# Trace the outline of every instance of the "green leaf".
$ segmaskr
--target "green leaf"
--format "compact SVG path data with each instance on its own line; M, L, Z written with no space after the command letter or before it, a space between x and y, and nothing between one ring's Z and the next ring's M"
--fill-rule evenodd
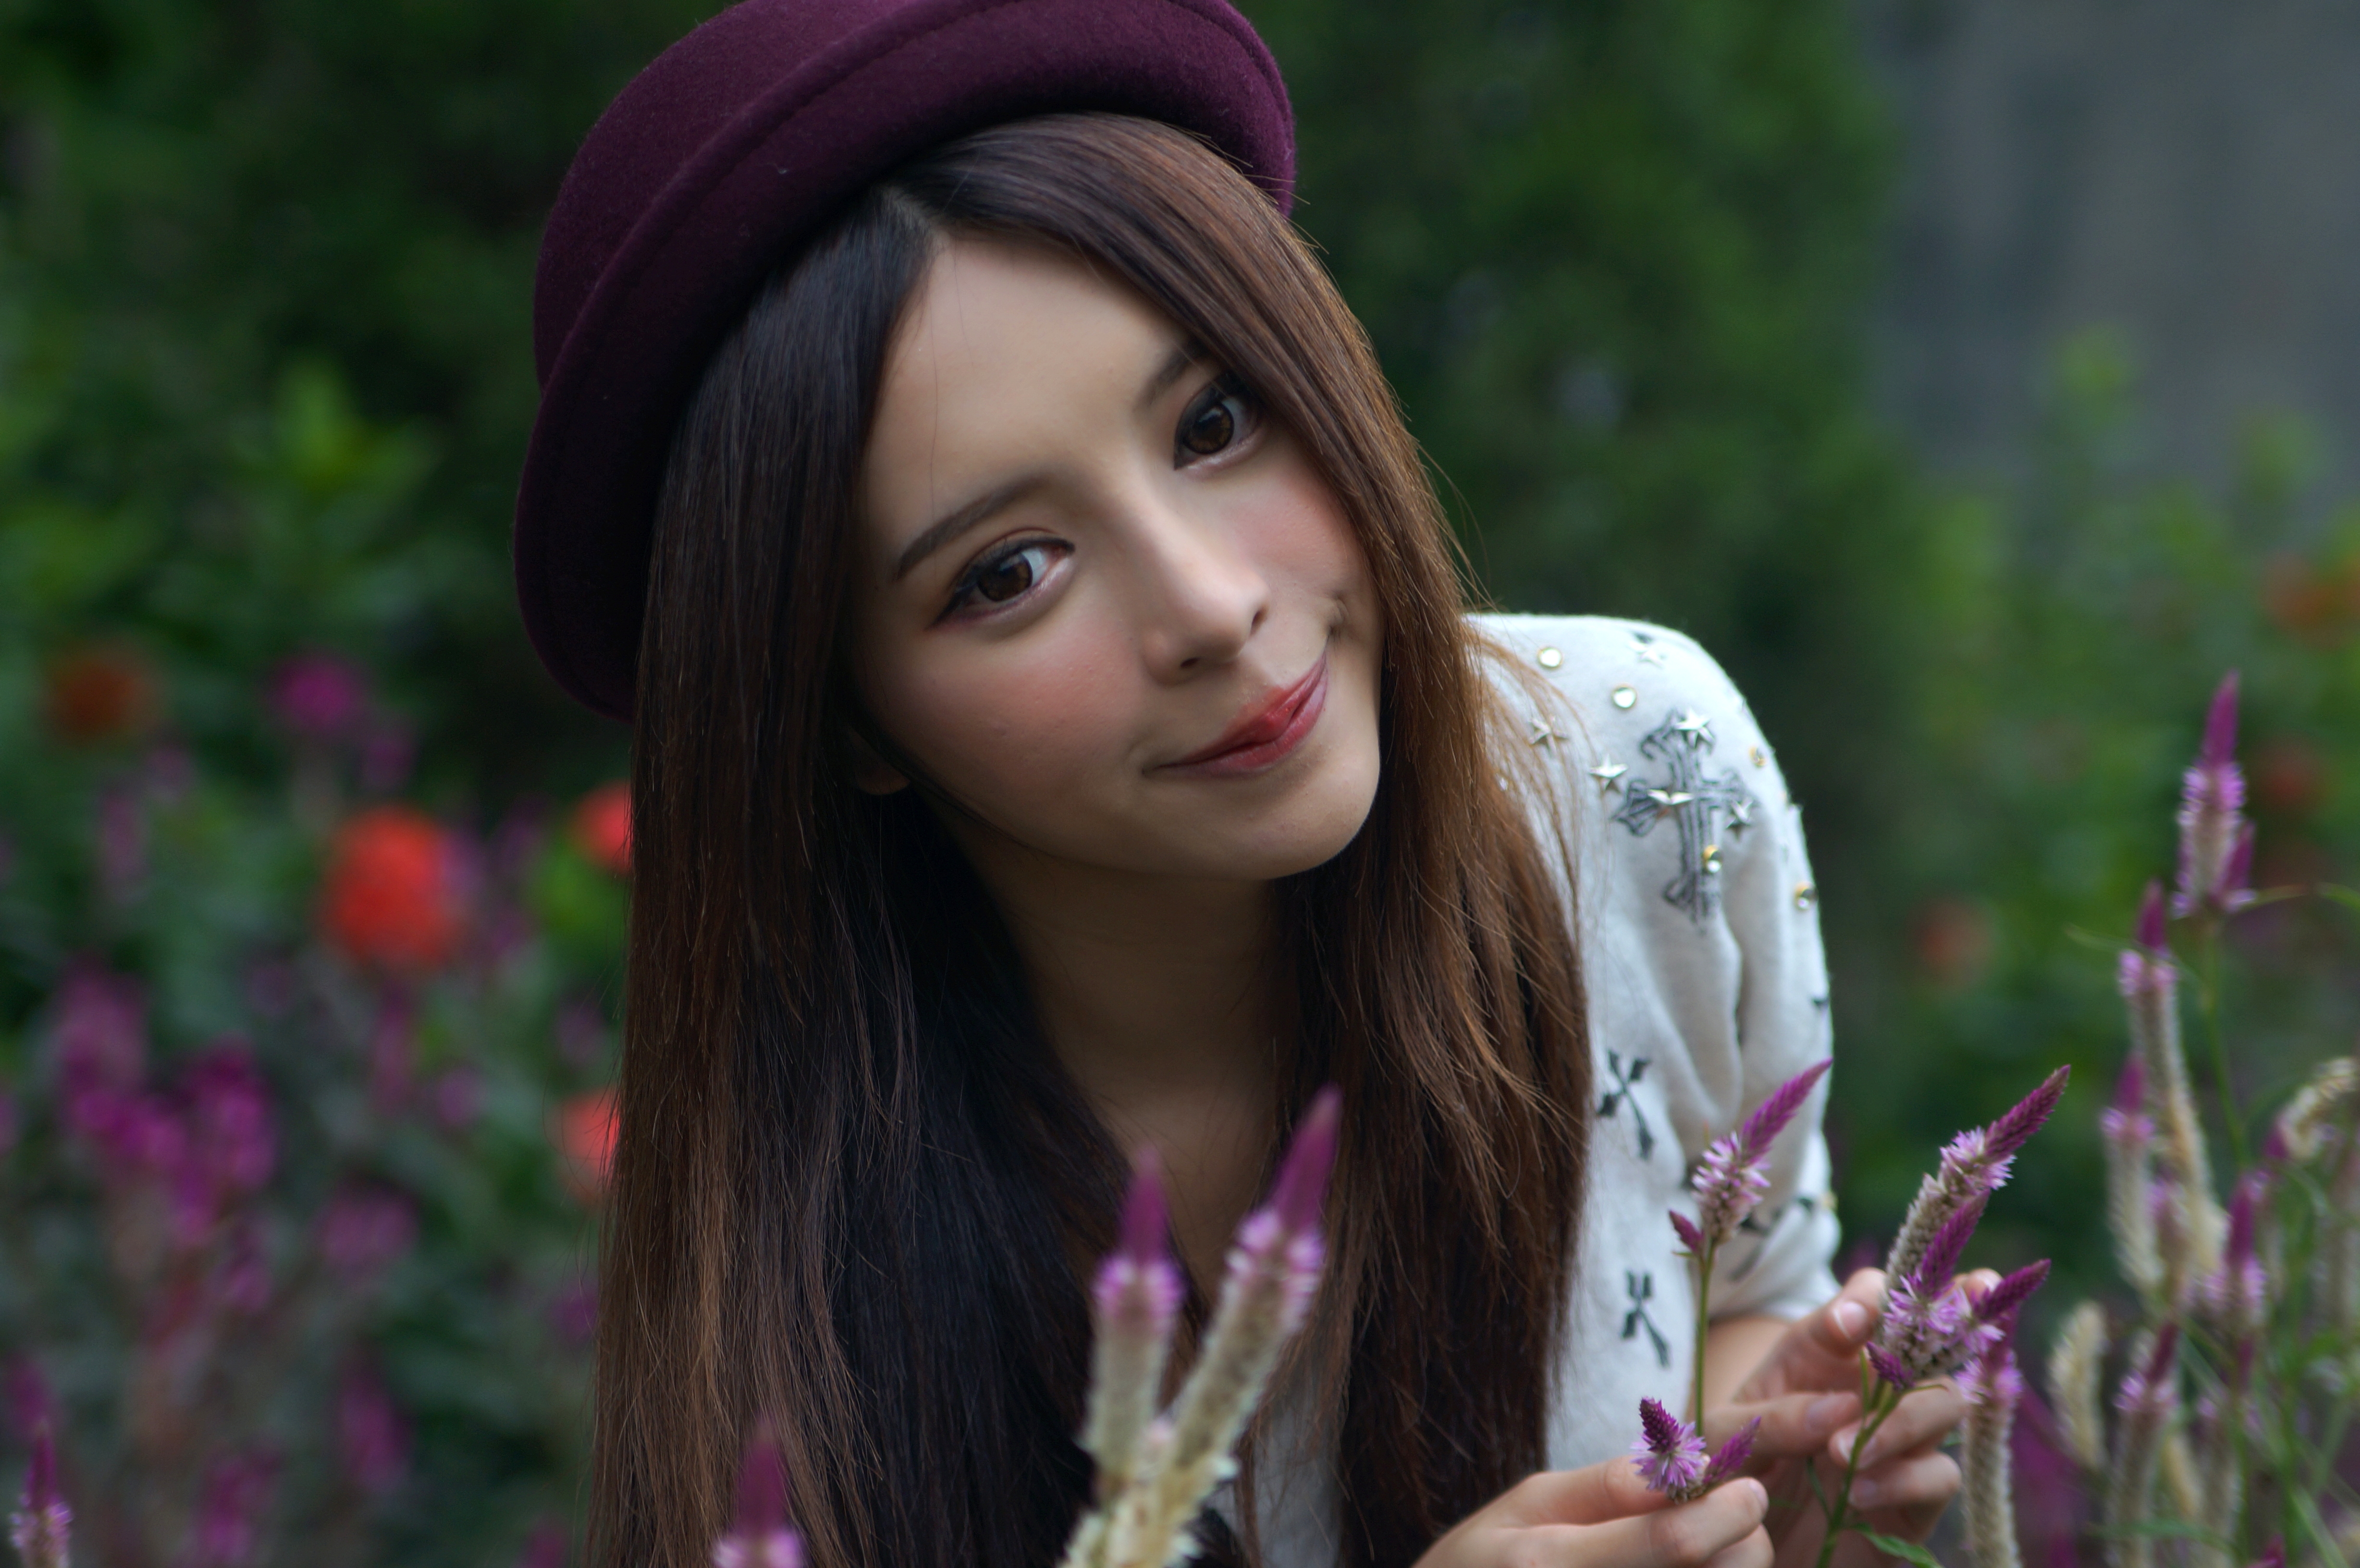
M2319 883L2314 890L2320 895L2355 909L2360 909L2360 891L2332 883Z
M1922 1545L1866 1530L1856 1529L1852 1531L1866 1541L1879 1552L1904 1559L1923 1568L1944 1568L1938 1559Z

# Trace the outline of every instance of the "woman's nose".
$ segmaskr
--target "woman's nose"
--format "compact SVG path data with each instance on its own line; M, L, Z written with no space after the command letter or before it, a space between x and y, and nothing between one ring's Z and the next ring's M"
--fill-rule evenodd
M1139 646L1150 670L1158 680L1177 681L1237 657L1262 624L1270 606L1270 584L1260 566L1219 518L1189 515L1182 509L1158 506L1138 508L1133 518Z

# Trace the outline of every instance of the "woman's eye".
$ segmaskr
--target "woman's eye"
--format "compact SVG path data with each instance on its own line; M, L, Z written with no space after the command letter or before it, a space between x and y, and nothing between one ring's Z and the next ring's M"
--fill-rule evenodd
M954 607L976 598L993 604L1008 604L1030 591L1048 573L1057 547L1048 541L1040 541L985 558L975 564L958 584L954 596Z
M1248 394L1226 379L1207 388L1182 417L1176 441L1178 458L1184 464L1193 459L1214 456L1229 449L1251 430L1255 412Z

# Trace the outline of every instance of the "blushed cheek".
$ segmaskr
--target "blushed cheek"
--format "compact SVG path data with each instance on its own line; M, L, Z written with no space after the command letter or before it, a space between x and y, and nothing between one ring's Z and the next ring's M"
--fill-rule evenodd
M1022 820L1089 812L1093 783L1102 787L1120 762L1118 737L1127 732L1126 716L1110 693L1105 661L1079 649L1029 657L1019 668L974 667L928 671L912 683L905 703L897 703L896 740L928 770L935 783L1004 830L1022 838Z

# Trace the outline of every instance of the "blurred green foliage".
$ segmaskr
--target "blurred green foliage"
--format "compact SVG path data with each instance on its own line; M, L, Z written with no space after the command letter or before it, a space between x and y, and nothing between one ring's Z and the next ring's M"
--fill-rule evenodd
M1301 124L1301 220L1369 326L1463 527L1480 583L1507 607L1636 614L1691 631L1729 665L1779 746L1814 836L1844 1054L1834 1118L1852 1226L1889 1230L1938 1138L2002 1109L2060 1057L2085 1068L2066 1110L1994 1213L1993 1262L2051 1250L2096 1279L2094 1106L2121 1046L2109 962L2144 878L2169 872L2172 791L2219 670L2245 668L2266 883L2344 875L2360 841L2349 775L2360 754L2360 519L2311 495L2292 427L2257 429L2245 478L2219 496L2147 475L2127 353L2098 337L2062 352L2048 438L2011 490L1950 497L1918 477L1866 409L1860 313L1877 279L1880 201L1895 155L1844 5L1715 0L1244 0L1285 68ZM267 789L279 763L251 720L256 691L288 654L326 648L365 663L420 742L419 797L486 830L517 800L567 795L618 769L624 736L569 709L536 668L509 608L505 534L533 400L528 313L538 228L573 146L628 73L712 7L691 0L0 0L0 737L27 746L43 669L93 638L130 644L163 671L166 726L223 776ZM2305 902L2245 919L2251 1100L2352 1029L2352 981L2329 958L2349 928ZM618 896L585 866L550 864L520 894L563 964L610 951ZM11 1074L68 939L7 951L0 1012ZM10 833L64 809L10 786Z

